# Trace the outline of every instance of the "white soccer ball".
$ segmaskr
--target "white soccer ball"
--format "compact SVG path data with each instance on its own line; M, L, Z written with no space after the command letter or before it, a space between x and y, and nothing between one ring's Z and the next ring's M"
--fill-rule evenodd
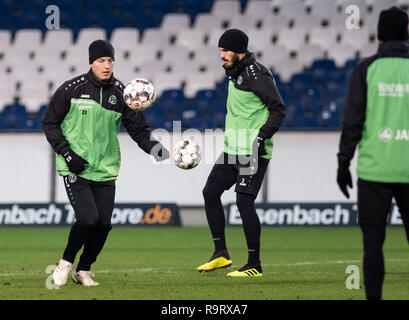
M157 97L155 89L152 83L148 80L140 78L136 78L128 83L125 88L123 93L124 99L127 105L133 110L142 111L146 110L151 107L155 102Z
M173 149L172 155L174 164L178 167L182 169L191 169L197 166L200 162L201 158L201 154L200 147L190 139L185 139L176 143Z

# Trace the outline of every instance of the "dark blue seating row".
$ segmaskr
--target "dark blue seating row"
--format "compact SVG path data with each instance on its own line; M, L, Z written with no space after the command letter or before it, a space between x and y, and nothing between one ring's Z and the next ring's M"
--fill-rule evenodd
M26 110L25 106L18 103L16 103L5 106L3 110L0 114L0 131L37 131L41 130L41 122L47 107L47 105L41 106L38 112L34 114L28 114Z
M352 69L357 64L357 60L351 60L343 69L337 69L332 60L316 60L311 68L302 73L294 74L289 83L282 83L279 76L275 75L276 84L281 94L287 109L287 116L282 128L296 129L315 128L340 129L349 76ZM199 90L194 99L186 99L182 89L164 91L152 108L144 112L149 124L154 128L161 128L172 130L172 121L181 120L183 129L194 128L201 130L219 128L223 128L226 111L225 103L227 94L228 78L226 77L223 82L218 85L215 90ZM25 107L19 104L13 104L5 107L0 116L0 130L41 130L41 122L46 106L42 106L37 114L27 114Z
M173 130L173 121L181 121L181 125L183 129L193 128L201 130L220 128L224 128L224 124L226 112L225 104L220 101L209 102L208 100L201 105L200 100L187 100L182 103L171 103L167 102L163 103L160 99L155 106L143 112L149 124L154 128L163 128L169 130ZM339 129L341 124L341 115L343 107L343 100L342 97L334 101L327 102L316 100L302 100L298 103L292 103L286 104L287 112L287 116L282 128L292 129L315 128L326 128ZM28 114L24 106L19 104L6 105L0 116L0 131L41 131L41 121L47 106L44 104L36 114Z
M188 13L191 17L192 21L199 12L209 12L213 4L213 0L177 0L173 1L153 0L106 0L102 2L97 0L84 0L80 1L62 0L57 0L52 2L44 0L21 0L17 1L7 0L0 1L0 9L2 13L2 19L0 19L0 29L7 29L13 32L19 29L28 28L34 28L46 31L45 21L47 17L46 9L50 4L55 5L59 8L60 14L60 26L72 29L76 35L81 28L88 27L101 27L106 29L109 37L111 31L115 28L120 27L135 27L141 30L141 31L149 27L158 27L163 17L166 13L179 12ZM243 6L247 1L242 1Z

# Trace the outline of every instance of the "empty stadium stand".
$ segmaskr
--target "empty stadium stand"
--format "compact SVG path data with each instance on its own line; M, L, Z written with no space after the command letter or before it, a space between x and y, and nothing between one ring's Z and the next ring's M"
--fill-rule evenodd
M256 54L258 60L272 71L287 108L287 117L282 128L290 130L340 130L342 113L350 73L361 58L375 53L377 49L376 27L379 11L396 5L408 11L409 0L189 0L185 1L141 0L107 0L103 2L92 0L71 1L59 0L53 2L60 10L60 30L49 30L45 27L47 0L20 1L4 0L0 4L1 15L0 28L0 132L41 130L41 120L50 96L67 79L88 71L88 44L96 39L108 39L116 49L115 75L125 83L135 77L143 77L153 81L159 98L156 105L144 113L152 127L172 130L172 120L182 120L183 128L223 128L228 80L223 71L217 48L217 41L224 30L232 27L241 29L249 35L249 49ZM358 6L360 12L359 29L350 30L344 25L348 15L345 10L350 5Z

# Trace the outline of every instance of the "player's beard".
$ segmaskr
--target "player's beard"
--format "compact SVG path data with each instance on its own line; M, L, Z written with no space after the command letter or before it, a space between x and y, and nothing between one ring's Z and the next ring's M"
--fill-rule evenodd
M235 53L232 57L231 62L233 63L228 67L227 68L225 63L223 66L223 68L227 70L229 70L233 68L237 63L239 61L239 57L238 54Z

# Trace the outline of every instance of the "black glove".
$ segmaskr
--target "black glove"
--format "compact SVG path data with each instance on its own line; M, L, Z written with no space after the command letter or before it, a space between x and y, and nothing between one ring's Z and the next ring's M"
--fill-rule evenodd
M351 187L352 189L352 179L351 174L349 168L349 164L350 163L338 161L337 181L339 187L345 196L349 199L349 194L347 186Z
M253 143L253 149L254 151L257 150L259 156L267 155L267 153L265 149L265 141L263 137L258 136Z
M151 156L152 154L156 161L162 161L167 159L170 158L170 154L168 150L160 143L158 142L159 143L155 144L151 151Z
M61 153L64 158L67 165L71 173L78 174L85 170L85 165L87 165L88 161L77 155L74 151L69 148L64 150Z

